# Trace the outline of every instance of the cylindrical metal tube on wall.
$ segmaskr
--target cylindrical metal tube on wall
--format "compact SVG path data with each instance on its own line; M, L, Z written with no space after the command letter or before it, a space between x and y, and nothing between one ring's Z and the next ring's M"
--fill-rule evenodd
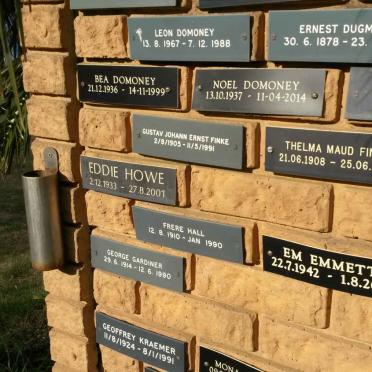
M58 186L58 175L56 172L40 171L32 171L24 174L22 178L24 194L29 240L31 252L31 259L33 268L40 271L52 270L62 266L64 261L60 214L59 209Z

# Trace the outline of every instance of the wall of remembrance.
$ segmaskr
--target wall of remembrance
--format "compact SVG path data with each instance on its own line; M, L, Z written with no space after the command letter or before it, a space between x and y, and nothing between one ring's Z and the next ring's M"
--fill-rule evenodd
M206 371L372 371L372 2L368 0L195 0L25 0L22 8L25 34L24 84L31 96L27 103L35 169L43 168L42 149L53 146L59 154L60 191L66 259L65 268L44 273L54 371Z

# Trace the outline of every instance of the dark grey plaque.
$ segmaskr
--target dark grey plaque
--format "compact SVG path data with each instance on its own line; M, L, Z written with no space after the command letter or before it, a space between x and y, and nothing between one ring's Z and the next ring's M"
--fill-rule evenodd
M92 266L112 273L128 277L132 279L165 288L181 292L184 290L184 281L183 277L184 267L184 259L181 257L177 257L161 253L153 252L148 250L95 236L91 236L91 254Z
M170 372L179 372L185 370L185 362L186 346L185 342L174 339L113 318L102 313L96 312L96 337L97 343L108 347L123 354L140 361L145 362Z
M145 200L163 204L175 205L177 197L177 181L176 170L167 168L115 161L98 158L81 156L81 170L83 182L83 188L93 190L107 194L125 197L131 199Z
M372 121L372 68L359 68L355 67L350 69L350 80L347 105L346 116L348 119L366 121Z
M92 9L127 8L159 7L176 6L177 4L177 0L70 0L71 9Z
M250 14L231 14L229 15L183 16L131 17L128 20L131 59L154 61L206 61L235 62L248 62L250 58Z
M242 169L243 165L243 148L244 144L243 137L244 131L242 126L223 124L199 120L175 119L134 114L133 117L133 150L138 153L151 156L194 163L205 164L236 169Z
M278 173L311 177L318 178L361 183L372 184L372 134L360 133L326 131L267 127L266 132L266 170L272 171Z
M302 61L325 62L358 63L372 63L372 9L323 10L313 11L269 11L269 61Z
M193 108L200 111L207 111L260 114L318 116L322 116L324 100L325 70L313 69L258 69L254 68L240 69L232 68L228 69L196 69L196 80L193 99Z
M117 65L91 64L79 64L77 67L78 71L79 89L79 97L82 102L96 103L115 106L135 106L165 108L179 108L180 104L179 93L179 78L180 72L179 68L173 67L153 67Z
M222 372L226 371L237 372L252 372L263 371L255 367L242 362L226 355L213 350L202 347L200 347L200 355L199 372Z
M276 4L286 4L295 2L300 3L298 2L304 3L308 0L199 0L199 7L203 9L212 8L222 8L239 6L250 5ZM325 1L323 0L309 0L307 2L313 1ZM345 0L338 0L343 2L347 0Z
M372 259L333 252L331 251L318 249L271 237L263 236L264 270L281 275L324 287L368 297L372 297Z
M238 226L230 225L183 217L162 212L155 211L145 208L134 206L132 209L137 239L147 242L153 243L183 251L194 253L231 262L244 263L244 257L243 228Z

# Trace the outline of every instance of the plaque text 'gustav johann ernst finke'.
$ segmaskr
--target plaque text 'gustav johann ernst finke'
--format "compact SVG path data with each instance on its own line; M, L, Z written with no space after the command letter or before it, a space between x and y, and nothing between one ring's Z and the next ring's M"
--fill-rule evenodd
M140 361L145 362L170 372L179 372L185 370L185 362L186 346L184 342L174 339L116 319L102 313L96 312L96 337L97 343L108 347L118 352Z
M321 116L323 108L325 79L326 74L325 70L311 69L238 69L230 68L228 69L197 69L193 101L193 108L200 111L210 111L244 113L284 115Z
M368 68L356 67L350 68L350 82L349 86L347 106L346 115L348 119L356 120L361 121L372 121L372 67Z
M372 134L298 129L266 127L266 170L284 174L304 176L318 178L361 183L372 184Z
M307 0L199 0L199 7L203 9L212 8L222 8L239 6L248 5L253 5L274 4L286 4L295 2L300 3L306 3ZM318 1L320 2L325 0L309 0L309 1ZM338 0L341 2L344 2L348 0Z
M164 108L172 108L176 109L180 107L179 90L179 78L180 72L179 68L173 67L153 67L118 65L90 64L81 64L77 66L78 71L79 89L79 97L82 102L98 103L107 105L120 106L138 106Z
M167 168L109 160L83 156L81 158L81 169L84 188L108 194L125 197L131 199L150 201L163 204L175 205L177 196L176 177L176 170Z
M246 62L250 60L250 14L231 14L229 15L185 16L139 17L129 17L128 22L128 27L130 44L131 58L140 60L185 61L225 61Z
M363 257L353 256L315 248L271 237L263 236L263 243L264 270L292 278L324 287L368 297L372 297L372 259Z
M175 119L135 114L133 116L133 151L141 154L186 162L212 165L229 168L237 169L241 169L243 165L243 148L244 142L243 137L244 131L242 126L234 125L229 125L199 120Z
M303 11L273 11L269 13L269 60L276 61L303 61L326 62L357 63L372 63L372 9L358 9Z
M184 258L173 256L148 250L96 236L91 236L91 248L92 266L112 273L128 277L135 280L140 281L161 287L182 292L184 288L183 270L184 266Z
M188 252L194 253L227 261L239 263L244 263L244 257L243 228L239 226L235 226L179 216L135 206L132 209L137 239Z
M159 7L176 6L179 0L70 0L71 9L93 9L124 8L155 7Z
M213 350L202 347L200 347L200 353L199 372L221 372L225 371L238 372L256 372L263 371L226 355Z

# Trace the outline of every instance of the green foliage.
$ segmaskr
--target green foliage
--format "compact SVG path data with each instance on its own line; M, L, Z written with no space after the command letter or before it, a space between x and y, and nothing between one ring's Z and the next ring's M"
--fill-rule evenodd
M20 10L20 0L0 0L0 174L5 174L9 172L14 159L24 161L28 151L28 138L26 104L25 106L26 94L23 89L22 76L20 37L23 33Z

